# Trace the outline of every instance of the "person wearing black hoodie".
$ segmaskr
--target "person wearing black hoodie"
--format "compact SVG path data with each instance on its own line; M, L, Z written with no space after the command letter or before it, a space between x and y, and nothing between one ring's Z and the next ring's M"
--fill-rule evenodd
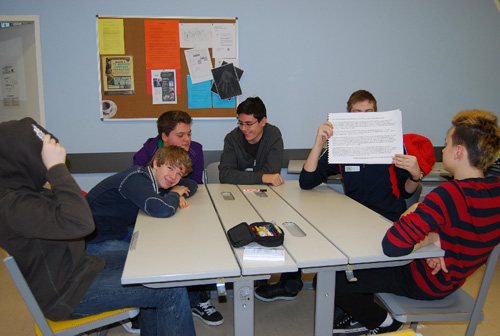
M93 232L95 227L90 209L80 189L65 165L66 151L56 138L30 118L0 123L0 245L14 257L46 317L52 320L61 320L86 316L126 307L140 307L141 335L195 335L194 327L186 288L152 289L141 286L122 286L120 280L126 256L126 251L105 252L92 255L86 253L84 237ZM45 187L46 182L50 183L50 188Z

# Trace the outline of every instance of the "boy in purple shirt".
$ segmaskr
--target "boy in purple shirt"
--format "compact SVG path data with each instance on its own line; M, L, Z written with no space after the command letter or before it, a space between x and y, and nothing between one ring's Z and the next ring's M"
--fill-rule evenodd
M147 166L156 152L158 148L172 145L182 147L187 151L192 163L192 172L186 177L195 181L199 184L203 183L202 179L204 166L204 161L202 147L201 143L191 141L191 127L192 119L190 115L183 111L175 110L163 113L157 120L158 135L154 138L150 138L145 142L143 146L133 157L133 166Z

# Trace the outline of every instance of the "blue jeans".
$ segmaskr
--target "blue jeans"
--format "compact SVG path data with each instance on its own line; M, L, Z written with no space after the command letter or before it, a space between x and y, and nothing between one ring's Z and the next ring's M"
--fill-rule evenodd
M108 240L96 243L86 243L86 249L87 253L94 254L107 251L121 251L123 250L128 251L131 240L133 234L134 226L130 225L128 228L128 233L126 237L121 240Z
M282 273L279 281L280 285L284 287L288 293L292 294L297 293L298 293L302 290L303 286L303 282L301 278L301 272L300 270L296 272Z
M90 254L98 254L103 252L112 251L123 251L127 252L129 247L130 242L129 242L122 240L108 240L103 242L95 243L87 243L86 246L86 252Z
M134 226L129 226L127 236L121 240L109 240L96 243L87 243L86 248L87 253L93 254L97 254L108 251L128 251L134 228ZM192 308L196 307L200 303L205 302L210 299L210 292L206 286L192 286L188 288L188 292L190 304Z
M141 328L141 335L146 336L151 335L186 336L195 335L194 325L187 292L185 287L158 289L149 288L139 285L125 286L121 284L121 278L126 257L128 251L108 251L95 254L106 259L106 264L103 270L99 273L73 313L69 318L77 318L121 308L140 307L139 321Z

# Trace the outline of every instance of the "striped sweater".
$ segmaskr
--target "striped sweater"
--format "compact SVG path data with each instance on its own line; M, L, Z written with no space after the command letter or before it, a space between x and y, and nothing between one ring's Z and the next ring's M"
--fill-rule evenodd
M442 248L445 252L445 262L449 273L439 272L435 275L431 275L432 269L427 266L425 260L415 260L410 265L415 281L419 288L431 298L446 296L462 286L466 278L475 272L480 266L484 264L493 248L500 243L500 179L494 175L484 178L475 178L445 182L428 194L424 200L413 213L403 217L390 228L383 240L382 245L385 254L389 256L399 256L411 253L415 244L419 243L429 232L434 231L439 233Z

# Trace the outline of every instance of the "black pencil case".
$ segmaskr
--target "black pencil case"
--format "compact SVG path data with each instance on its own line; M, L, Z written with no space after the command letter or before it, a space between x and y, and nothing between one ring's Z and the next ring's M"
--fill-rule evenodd
M284 240L284 231L276 224L268 222L257 222L250 224L243 222L228 230L227 233L230 243L235 247L242 247L254 241L263 246L270 247L274 247L282 245Z

